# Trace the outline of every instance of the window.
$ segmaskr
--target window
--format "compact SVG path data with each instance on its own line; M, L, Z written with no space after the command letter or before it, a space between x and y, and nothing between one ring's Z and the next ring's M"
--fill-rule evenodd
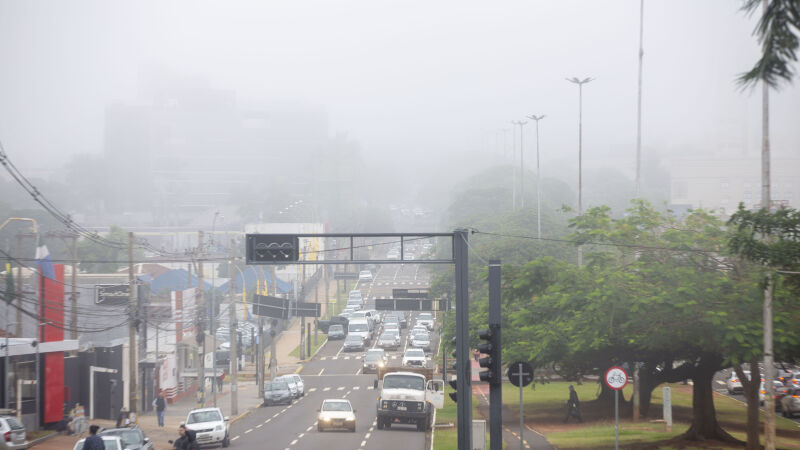
M672 182L672 195L673 199L684 199L688 198L688 182L685 180L677 180Z
M727 179L723 179L720 181L720 185L721 189L728 189L729 187L729 182Z

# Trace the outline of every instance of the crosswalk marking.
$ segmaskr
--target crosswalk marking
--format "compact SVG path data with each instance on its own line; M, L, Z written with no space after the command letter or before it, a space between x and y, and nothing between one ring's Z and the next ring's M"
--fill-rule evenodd
M313 392L317 390L317 388L311 388L310 387L309 392Z
M337 388L337 391L341 391L345 389L345 387L341 386Z
M353 386L353 390L359 390L360 388L359 386L355 386L354 388Z
M326 387L322 390L325 391L329 391L331 388L330 387Z

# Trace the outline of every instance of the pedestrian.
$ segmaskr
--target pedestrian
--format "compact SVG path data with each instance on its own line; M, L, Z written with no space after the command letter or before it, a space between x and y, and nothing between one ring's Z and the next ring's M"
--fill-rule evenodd
M84 442L83 450L105 450L105 446L103 440L100 436L97 436L97 432L99 429L99 425L91 425L89 429L90 436L87 437Z
M564 424L568 421L570 417L575 417L579 423L582 423L582 418L580 413L578 396L572 384L569 387L570 394L567 402L568 410L567 414L564 420Z
M184 424L180 424L178 430L179 438L174 441L169 441L173 446L173 450L184 450L188 438L186 433L187 431Z
M164 427L164 418L166 406L166 401L164 397L164 393L160 391L157 397L152 404L155 407L158 421L158 427Z
M187 438L185 443L182 450L199 450L199 445L196 440L196 431L186 429L185 433Z
M225 375L225 371L223 370L221 375L217 378L218 384L218 392L222 392L223 388Z

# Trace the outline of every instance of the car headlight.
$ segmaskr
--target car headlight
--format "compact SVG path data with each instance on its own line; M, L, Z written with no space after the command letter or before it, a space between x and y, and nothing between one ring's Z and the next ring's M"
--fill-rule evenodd
M349 417L345 420L349 422L355 421L355 417Z
M215 427L215 431L221 431L223 430L223 426L222 425L218 425Z
M330 421L330 417L323 415L324 416L320 416L319 419L326 422L329 421Z
M383 362L379 362L378 365L380 367L384 367L384 363Z

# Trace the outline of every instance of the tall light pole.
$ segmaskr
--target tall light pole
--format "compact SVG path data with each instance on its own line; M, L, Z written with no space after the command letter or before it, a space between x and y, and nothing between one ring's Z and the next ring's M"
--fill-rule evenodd
M516 211L516 171L513 163L515 156L516 149L515 138L515 130L512 126L512 136L511 140L512 144L511 159L510 157L512 173L511 175L512 181L512 212ZM515 124L512 120L511 124L513 125Z
M642 83L643 61L643 6L644 0L640 0L640 28L639 51L638 55L639 59L638 72L638 86L637 109L637 127L636 150L636 197L641 198L641 130L642 108Z
M579 141L578 164L578 212L579 216L582 215L583 210L582 209L582 88L584 84L593 81L593 78L588 77L581 80L576 77L571 78L567 78L567 81L578 85L579 89ZM583 253L582 250L582 245L578 245L578 267L582 266Z
M539 140L539 121L547 116L543 115L529 115L528 118L536 122L536 158L537 180L537 237L541 240L541 211L540 207L541 203L541 184L540 163Z
M523 126L529 122L523 121L512 121L512 123L519 126L520 130L520 209L524 208L524 145Z

